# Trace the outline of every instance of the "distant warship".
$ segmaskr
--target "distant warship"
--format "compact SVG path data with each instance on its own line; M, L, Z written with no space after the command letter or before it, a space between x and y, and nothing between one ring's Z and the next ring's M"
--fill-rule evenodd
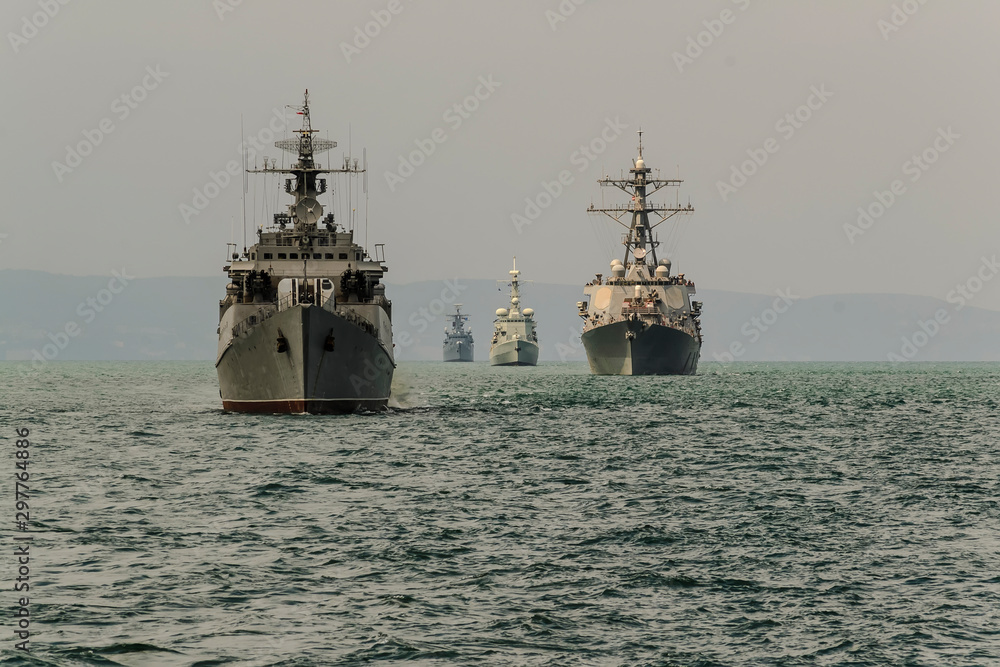
M533 317L534 311L529 308L521 309L519 290L519 272L516 268L516 259L515 257L513 270L509 271L510 277L510 308L500 308L496 312L495 328L490 351L490 359L491 365L533 366L537 364L539 348L537 340L536 324Z
M592 373L606 375L694 374L697 369L702 341L700 320L701 303L689 299L695 292L694 283L684 278L684 274L670 276L671 262L665 258L657 260L656 249L660 243L651 236L651 229L678 214L694 212L692 206L669 208L650 203L646 198L668 186L679 186L682 181L651 178L652 169L646 167L642 153L641 130L639 136L639 155L627 179L601 178L600 185L617 187L632 197L629 205L609 208L588 208L591 213L602 213L628 228L623 240L625 251L623 260L615 259L611 262L611 276L603 282L601 273L583 289L589 300L576 304L585 326L581 337ZM650 222L650 214L655 214L660 220ZM632 217L629 225L621 220L627 216Z
M274 146L297 155L297 161L288 168L277 168L276 160L248 173L286 174L285 191L294 198L286 213L274 214L274 226L258 230L258 242L240 255L235 253L226 269L230 281L220 305L219 344L216 364L224 410L278 413L334 413L386 407L394 369L390 302L380 281L387 268L380 259L374 259L353 240L353 230L339 228L332 213L325 216L318 197L327 191L327 182L318 175L348 173L350 178L366 170L347 157L342 169L326 169L313 158L335 147L337 143L315 137L310 118L309 91L299 112L304 120L298 138L277 141Z
M456 312L452 317L451 327L445 329L445 338L443 346L443 361L448 362L472 362L474 358L474 343L471 331L465 328L465 323L469 318L460 312L461 304L455 304Z

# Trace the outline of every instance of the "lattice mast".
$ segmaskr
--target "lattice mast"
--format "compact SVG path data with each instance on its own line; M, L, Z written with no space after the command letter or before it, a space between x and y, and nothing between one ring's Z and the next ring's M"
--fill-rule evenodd
M359 165L359 160L346 157L342 169L325 168L315 162L315 156L338 146L337 142L315 137L318 131L311 127L308 89L304 95L304 102L301 107L289 106L303 116L302 129L293 131L300 136L296 139L277 140L274 146L298 155L298 161L287 168L278 168L274 159L269 166L266 161L263 169L251 169L248 173L287 174L293 177L286 179L285 191L294 197L293 203L288 205L288 214L275 214L275 222L282 228L291 221L295 232L306 233L323 218L323 205L316 199L327 191L327 180L318 176L326 174L362 174L367 172L367 165ZM327 218L328 224L332 225L333 219L331 213Z
M651 253L653 266L657 264L656 249L660 243L652 235L652 230L678 214L694 212L694 208L689 204L685 207L676 206L672 207L654 204L647 199L666 187L679 187L684 180L651 178L652 169L646 167L643 157L642 137L643 131L639 130L638 158L630 171L631 179L614 179L606 177L597 181L602 187L615 186L632 197L629 205L605 208L598 208L591 204L587 211L591 213L603 213L628 230L622 241L626 251L622 262L627 266L631 265L630 256L638 263L646 264L647 255ZM622 220L627 214L631 214L631 223L627 226ZM650 214L654 214L661 219L650 224Z

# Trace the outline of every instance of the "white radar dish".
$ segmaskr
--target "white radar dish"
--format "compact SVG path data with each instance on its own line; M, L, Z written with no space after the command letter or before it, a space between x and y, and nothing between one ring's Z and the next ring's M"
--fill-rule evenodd
M647 253L646 249L640 248L636 248L633 252L633 256L637 259L643 259Z
M312 224L320 220L323 214L323 207L316 199L309 197L304 197L298 203L295 208L296 218L300 221L307 224Z

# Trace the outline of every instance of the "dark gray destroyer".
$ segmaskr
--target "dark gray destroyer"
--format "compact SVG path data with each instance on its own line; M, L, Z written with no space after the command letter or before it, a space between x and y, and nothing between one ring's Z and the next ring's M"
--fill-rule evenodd
M469 318L461 313L460 309L463 304L455 304L456 312L452 317L451 327L445 328L445 339L443 345L443 361L448 362L474 362L474 343L471 331L464 327Z
M592 373L604 375L643 375L694 374L697 369L702 341L700 320L701 303L690 299L695 293L694 282L685 279L683 274L671 277L669 259L657 259L658 242L651 233L655 227L679 214L694 212L691 206L671 208L650 203L647 198L665 187L679 186L682 181L653 178L643 159L640 131L639 156L630 172L631 178L599 180L600 185L617 187L631 197L629 205L609 208L590 207L589 212L606 214L627 229L623 239L625 249L624 258L611 261L611 276L605 281L600 273L583 291L590 300L578 303L579 314L584 320L582 339ZM660 219L651 222L651 214ZM622 221L630 217L630 225Z
M219 345L216 364L224 410L244 412L291 413L337 413L386 408L394 369L390 303L380 280L388 268L353 241L353 231L339 227L332 213L326 215L318 197L328 190L325 174L348 174L348 178L366 171L348 157L341 169L323 168L314 157L335 147L337 143L315 137L310 118L308 90L299 112L304 120L297 139L279 140L275 145L298 156L289 168L278 168L276 161L247 173L286 174L285 191L294 198L286 213L274 214L274 226L258 230L258 243L236 255L226 268L230 281L220 305Z

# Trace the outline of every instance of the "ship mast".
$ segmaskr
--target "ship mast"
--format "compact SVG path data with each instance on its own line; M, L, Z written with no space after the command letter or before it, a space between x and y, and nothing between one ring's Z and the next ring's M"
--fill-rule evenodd
M591 213L603 213L629 230L623 240L626 249L623 261L627 267L630 263L630 255L640 264L646 264L647 248L652 254L652 265L657 264L656 247L660 244L651 235L652 229L680 213L691 213L695 209L689 204L685 207L669 207L652 203L647 199L665 187L678 187L683 181L679 179L660 179L651 177L652 169L646 167L643 157L642 136L643 132L640 128L639 132L638 158L630 172L633 176L629 179L613 179L606 177L597 181L602 187L615 186L632 197L629 205L606 208L596 208L592 203L587 211ZM622 220L627 214L631 214L631 225L626 225ZM660 220L651 223L649 214L655 214Z
M274 146L298 155L298 161L286 169L276 167L276 161L272 161L270 168L266 161L263 169L246 170L248 173L277 174L287 174L295 178L286 179L285 190L294 197L294 202L288 205L288 214L275 214L275 223L282 227L291 222L296 233L307 237L323 216L323 206L316 198L327 191L327 181L317 176L324 174L358 174L366 172L366 168L359 168L356 160L353 166L347 158L342 169L325 169L315 163L315 155L336 148L337 142L314 137L318 130L312 129L309 105L309 93L307 88L304 95L304 101L301 107L290 106L303 116L302 129L293 131L300 136L296 139L278 140ZM326 219L327 224L332 226L333 218L331 213Z
M516 268L516 255L513 259L513 269L508 273L511 277L511 310L519 310L519 306L520 302L519 297L519 287L518 276L520 272Z

